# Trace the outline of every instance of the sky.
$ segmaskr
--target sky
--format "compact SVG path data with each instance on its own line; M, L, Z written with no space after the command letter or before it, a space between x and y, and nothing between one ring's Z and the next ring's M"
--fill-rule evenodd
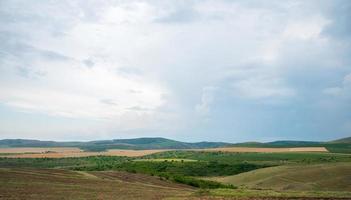
M67 141L72 140L93 140L144 137L163 137L186 141L222 141L227 142L293 140L307 140L322 141L351 136L351 0L304 0L298 1L260 0L162 0L146 1L40 0L34 1L0 0L0 139L17 138Z

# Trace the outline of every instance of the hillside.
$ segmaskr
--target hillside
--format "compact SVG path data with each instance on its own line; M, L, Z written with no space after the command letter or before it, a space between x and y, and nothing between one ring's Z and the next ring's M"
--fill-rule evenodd
M234 147L255 147L276 148L284 148L305 147L323 147L327 148L329 152L336 153L351 153L351 137L347 137L349 138L345 138L336 140L329 142L325 142L303 141L297 141L287 140L277 141L262 143L258 142L254 142L238 143L229 145L229 146Z
M345 137L347 138L343 138L336 140L331 141L330 143L346 143L351 144L351 137Z
M0 147L4 148L5 147L77 147L81 148L85 150L94 151L103 151L107 149L133 149L137 150L152 149L183 149L206 148L212 148L226 146L230 143L218 142L202 142L192 143L182 142L174 140L163 138L158 137L156 138L145 138L125 139L103 140L98 141L82 142L64 142L46 141L34 140L14 139L10 139L0 140Z
M347 191L351 191L351 163L342 163L324 164L326 163L314 165L284 166L271 167L260 169L240 174L232 176L228 176L219 178L212 178L209 180L215 180L220 182L233 184L244 187L259 189L289 190L299 190L303 191L314 190L321 190L336 191L340 190Z
M160 180L159 178L140 174L130 174L123 172L96 172L92 173L55 169L6 169L0 168L0 199L40 199L45 200L72 199L155 199L178 198L183 199L189 197L194 192L194 188L179 184L173 183L169 181Z
M45 141L36 140L14 139L8 139L0 140L0 148L13 147L78 147L84 150L91 151L104 151L108 149L128 149L135 150L158 149L197 149L225 147L255 147L278 148L310 147L326 147L330 152L337 153L351 153L351 137L341 139L328 142L300 141L291 141L287 140L268 142L264 143L256 142L234 143L216 142L196 142L194 143L178 141L159 137L149 138L143 138L123 139L101 140L86 142L67 142Z

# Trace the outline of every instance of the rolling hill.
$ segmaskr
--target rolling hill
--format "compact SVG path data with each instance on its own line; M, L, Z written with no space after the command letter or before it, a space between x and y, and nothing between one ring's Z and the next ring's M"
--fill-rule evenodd
M216 178L212 178L209 180L215 180L224 183L229 183L248 188L263 189L286 190L298 190L302 191L315 190L321 190L336 191L340 190L347 191L351 191L351 163L322 163L324 164L306 165L289 165L272 167L260 169L236 175Z
M104 151L107 149L131 149L135 150L156 149L194 149L226 147L256 147L279 148L308 147L326 147L330 152L339 153L351 153L351 137L336 140L328 142L300 141L290 141L286 140L269 142L264 143L256 142L237 143L215 142L196 142L194 143L178 141L159 137L150 138L144 137L146 138L121 139L105 140L101 140L85 142L66 142L46 141L36 140L14 139L8 139L0 140L0 148L13 147L77 147L89 151Z
M344 138L336 140L331 141L330 143L346 143L351 144L351 137L348 137Z
M217 142L200 142L192 143L182 142L174 140L163 138L158 137L154 138L146 138L124 139L104 140L85 142L64 142L46 141L34 140L14 139L10 139L0 140L0 147L63 147L78 147L90 151L103 151L107 149L133 149L137 150L152 149L185 149L208 148L213 148L225 146L229 145L231 143Z

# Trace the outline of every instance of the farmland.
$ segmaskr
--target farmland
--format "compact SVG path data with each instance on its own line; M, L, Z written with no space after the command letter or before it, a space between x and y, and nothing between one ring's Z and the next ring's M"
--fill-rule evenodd
M351 154L345 153L331 153L327 147L312 146L252 147L232 146L209 148L190 148L172 149L168 148L150 149L107 149L99 151L95 143L94 152L80 146L48 147L8 147L0 148L0 199L147 199L256 199L324 199L349 199L351 195ZM138 145L145 142L151 143L156 141L143 139L127 141ZM169 144L181 144L157 139L165 148ZM158 146L155 142L151 146Z
M10 158L6 157L0 158L0 191L3 199L25 199L29 196L36 199L123 199L127 198L140 199L159 199L172 198L185 199L248 198L266 198L270 197L285 198L301 197L320 198L345 198L351 196L351 191L349 185L351 155L322 152L273 152L269 153L245 152L228 152L188 151L182 150L180 151L164 151L137 157L115 156L100 156L49 158ZM67 195L61 196L64 191ZM46 195L43 191L48 191Z
M166 151L168 150L122 150L114 149L101 152L86 152L81 150L77 148L7 148L3 150L0 148L0 157L19 158L57 158L74 157L78 157L101 156L119 156L136 157Z
M148 155L156 153L168 151L173 151L170 149L157 149L141 150L119 149L111 149L104 151L99 152L95 152L83 151L82 149L71 147L60 147L42 148L38 147L26 148L20 147L18 148L0 148L0 156L4 157L17 158L53 158L76 157L101 156L119 156L136 157ZM285 152L328 152L327 148L321 147L306 147L284 148L263 148L241 147L229 147L227 148L218 148L196 149L182 149L185 151L193 151L216 152L255 152L262 153Z

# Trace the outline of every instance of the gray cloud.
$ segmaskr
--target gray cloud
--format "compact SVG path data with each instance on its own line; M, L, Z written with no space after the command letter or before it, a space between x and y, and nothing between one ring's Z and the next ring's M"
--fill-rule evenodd
M96 130L104 130L109 137L118 137L115 132L141 135L154 131L158 133L172 133L174 137L189 137L193 139L240 140L299 139L303 138L320 140L344 136L350 133L350 105L345 97L349 95L348 77L351 72L350 4L348 0L332 1L218 1L168 1L39 1L35 2L19 1L0 1L0 8L0 99L1 105L17 111L46 114L48 119L54 120L52 116L65 120L73 118L105 119L100 125L92 123ZM79 129L81 135L88 134L78 126L72 126L73 131ZM36 126L30 125L33 133ZM67 125L76 123L68 120ZM320 114L327 112L328 116Z

